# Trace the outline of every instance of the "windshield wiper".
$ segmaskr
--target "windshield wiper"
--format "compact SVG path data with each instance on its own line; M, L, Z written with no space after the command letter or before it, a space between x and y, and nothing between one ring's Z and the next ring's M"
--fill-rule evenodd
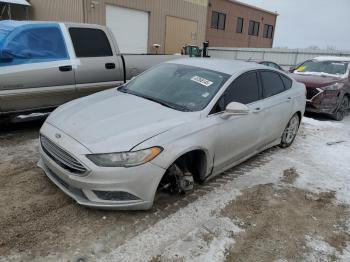
M162 100L147 96L136 94L137 95L143 98L154 102L162 105L166 107L171 108L177 110L184 111L188 112L191 111L190 109L185 106L172 103Z
M127 90L123 84L122 86L116 89L119 91L125 93L129 93L128 88Z
M174 109L180 111L184 111L188 112L193 111L185 106L172 103L162 100L147 96L132 91L127 89L123 86L119 88L118 91L129 94L137 96L151 101L162 105L166 107Z

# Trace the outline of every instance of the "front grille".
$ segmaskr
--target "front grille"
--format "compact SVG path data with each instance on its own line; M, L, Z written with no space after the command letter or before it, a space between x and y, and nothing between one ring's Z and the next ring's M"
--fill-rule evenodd
M54 161L60 166L71 173L79 175L84 175L87 171L87 170L81 163L68 153L62 149L43 135L41 135L40 138L42 148L45 153Z
M312 98L320 93L316 88L307 88L307 100L311 100Z
M51 170L49 169L50 171L50 175L61 185L70 192L77 196L81 197L82 198L86 199L86 197L82 190L69 185L68 183L67 183L58 176Z

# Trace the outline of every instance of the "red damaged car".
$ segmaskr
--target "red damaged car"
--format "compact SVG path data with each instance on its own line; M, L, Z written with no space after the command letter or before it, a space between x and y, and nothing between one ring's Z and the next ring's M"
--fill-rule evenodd
M306 111L326 114L339 121L343 119L349 107L350 95L350 58L344 57L318 57L311 60L308 60L291 70L291 76L298 81L305 84L307 91L307 104Z

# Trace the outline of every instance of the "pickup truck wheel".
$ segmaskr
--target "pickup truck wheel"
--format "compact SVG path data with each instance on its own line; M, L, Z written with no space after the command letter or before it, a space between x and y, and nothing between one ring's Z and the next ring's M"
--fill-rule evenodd
M332 117L337 121L342 121L344 118L346 114L348 109L349 109L349 101L348 97L344 96L340 105L337 111Z
M10 118L6 117L2 118L0 118L0 126L4 128L5 127L7 127L10 123Z
M285 148L289 147L293 142L297 134L299 127L300 123L300 119L298 114L294 114L293 116L288 123L282 135L282 139L281 142L280 147Z

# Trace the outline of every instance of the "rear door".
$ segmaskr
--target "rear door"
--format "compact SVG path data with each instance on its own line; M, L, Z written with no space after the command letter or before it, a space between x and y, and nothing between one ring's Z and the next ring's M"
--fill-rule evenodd
M259 73L261 81L263 93L263 104L260 109L263 113L264 116L262 121L260 127L263 131L262 134L262 138L266 144L272 143L276 139L280 138L287 124L291 117L292 109L292 98L289 87L284 84L282 76L278 73L274 71L266 70L260 70Z
M2 48L2 56L6 57L0 61L0 106L4 112L13 112L53 107L57 106L74 98L75 94L75 84L74 73L68 50L63 35L62 31L65 27L53 23L49 24L37 24L20 27L10 34L6 40Z
M78 96L83 96L106 89L115 87L123 83L123 69L120 58L116 49L113 44L113 40L108 31L103 28L98 28L78 27L70 26L68 29L72 40L78 64L75 74L76 86Z

